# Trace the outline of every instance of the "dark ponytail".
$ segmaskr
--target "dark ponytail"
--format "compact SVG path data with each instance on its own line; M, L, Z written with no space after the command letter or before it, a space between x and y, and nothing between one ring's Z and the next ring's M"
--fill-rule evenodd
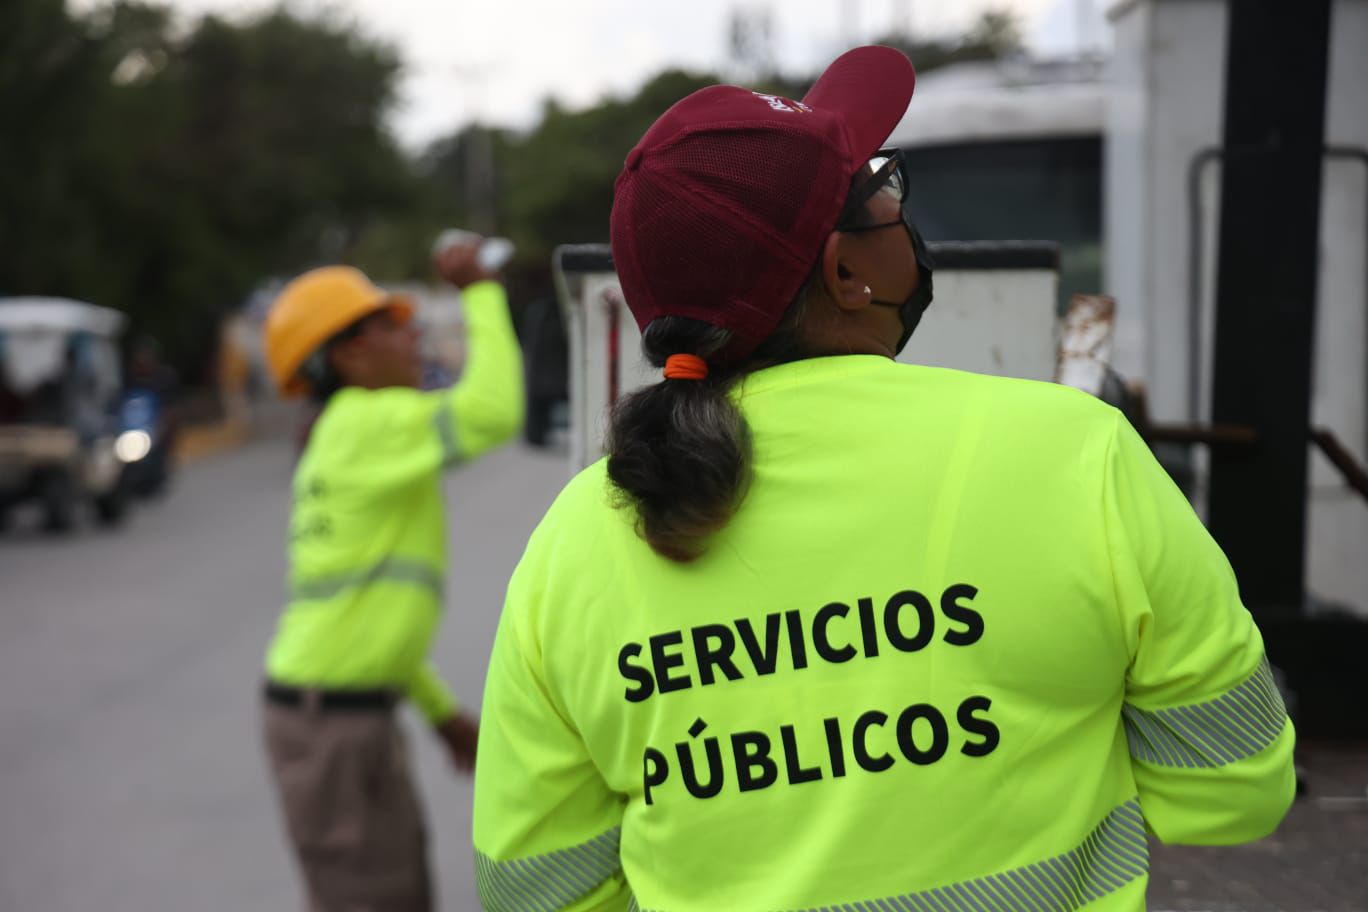
M737 379L752 369L801 358L798 329L804 307L805 285L778 328L742 365L721 369L710 360L731 341L732 332L683 316L658 318L648 325L642 339L643 355L660 369L671 354L694 354L710 362L710 372L704 380L668 379L624 397L612 411L607 443L607 472L620 497L618 506L636 510L638 532L657 554L683 563L701 555L706 537L724 527L742 503L750 482L752 461L751 436L745 419L728 394Z

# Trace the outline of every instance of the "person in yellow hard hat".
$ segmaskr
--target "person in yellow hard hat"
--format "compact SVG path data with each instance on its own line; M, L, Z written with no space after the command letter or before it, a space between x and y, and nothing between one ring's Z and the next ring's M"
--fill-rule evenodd
M438 271L461 290L468 352L461 380L447 390L420 391L421 362L411 300L384 292L355 269L332 265L303 274L283 289L266 321L266 356L277 384L286 395L309 395L322 405L294 473L288 601L265 660L264 725L268 757L311 906L315 910L425 910L433 906L423 817L394 709L405 698L415 704L445 744L457 769L468 772L474 764L478 730L474 716L463 711L426 656L444 604L446 534L439 481L441 469L467 461L513 437L521 424L523 396L521 359L502 288L479 262L475 244L452 245L437 256Z
M915 204L900 150L881 148L912 98L913 66L897 50L866 46L836 59L801 101L725 85L701 89L663 114L628 155L616 185L611 224L613 262L648 358L664 375L613 407L605 458L569 483L534 533L509 585L485 686L473 819L477 884L487 912L542 910L1041 912L1142 912L1147 878L1147 830L1168 842L1216 844L1257 840L1277 826L1293 798L1292 729L1228 561L1133 428L1110 406L1067 387L897 363L932 296L932 256L914 226Z

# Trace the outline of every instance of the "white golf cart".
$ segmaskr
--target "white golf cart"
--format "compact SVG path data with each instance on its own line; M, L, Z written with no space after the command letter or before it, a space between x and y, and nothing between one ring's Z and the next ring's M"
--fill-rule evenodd
M102 524L116 524L125 515L127 498L122 481L123 460L118 452L118 404L121 387L118 336L126 322L119 312L82 302L58 298L16 297L0 299L0 525L15 505L36 500L48 530L62 532L72 529L89 506Z

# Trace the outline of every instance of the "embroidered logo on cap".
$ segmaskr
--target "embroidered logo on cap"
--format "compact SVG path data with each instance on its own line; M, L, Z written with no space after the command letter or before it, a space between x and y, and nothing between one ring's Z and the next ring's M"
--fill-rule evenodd
M812 109L802 102L792 101L775 95L757 92L752 92L753 95L767 102L772 109L776 111L791 113L801 112L811 113Z

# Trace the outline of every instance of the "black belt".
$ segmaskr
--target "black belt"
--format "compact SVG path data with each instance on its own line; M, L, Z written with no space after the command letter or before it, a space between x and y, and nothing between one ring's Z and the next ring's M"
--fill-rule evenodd
M394 692L382 690L343 690L297 687L267 680L264 686L264 697L268 702L283 706L299 708L315 707L322 711L389 711L397 704L398 698Z

